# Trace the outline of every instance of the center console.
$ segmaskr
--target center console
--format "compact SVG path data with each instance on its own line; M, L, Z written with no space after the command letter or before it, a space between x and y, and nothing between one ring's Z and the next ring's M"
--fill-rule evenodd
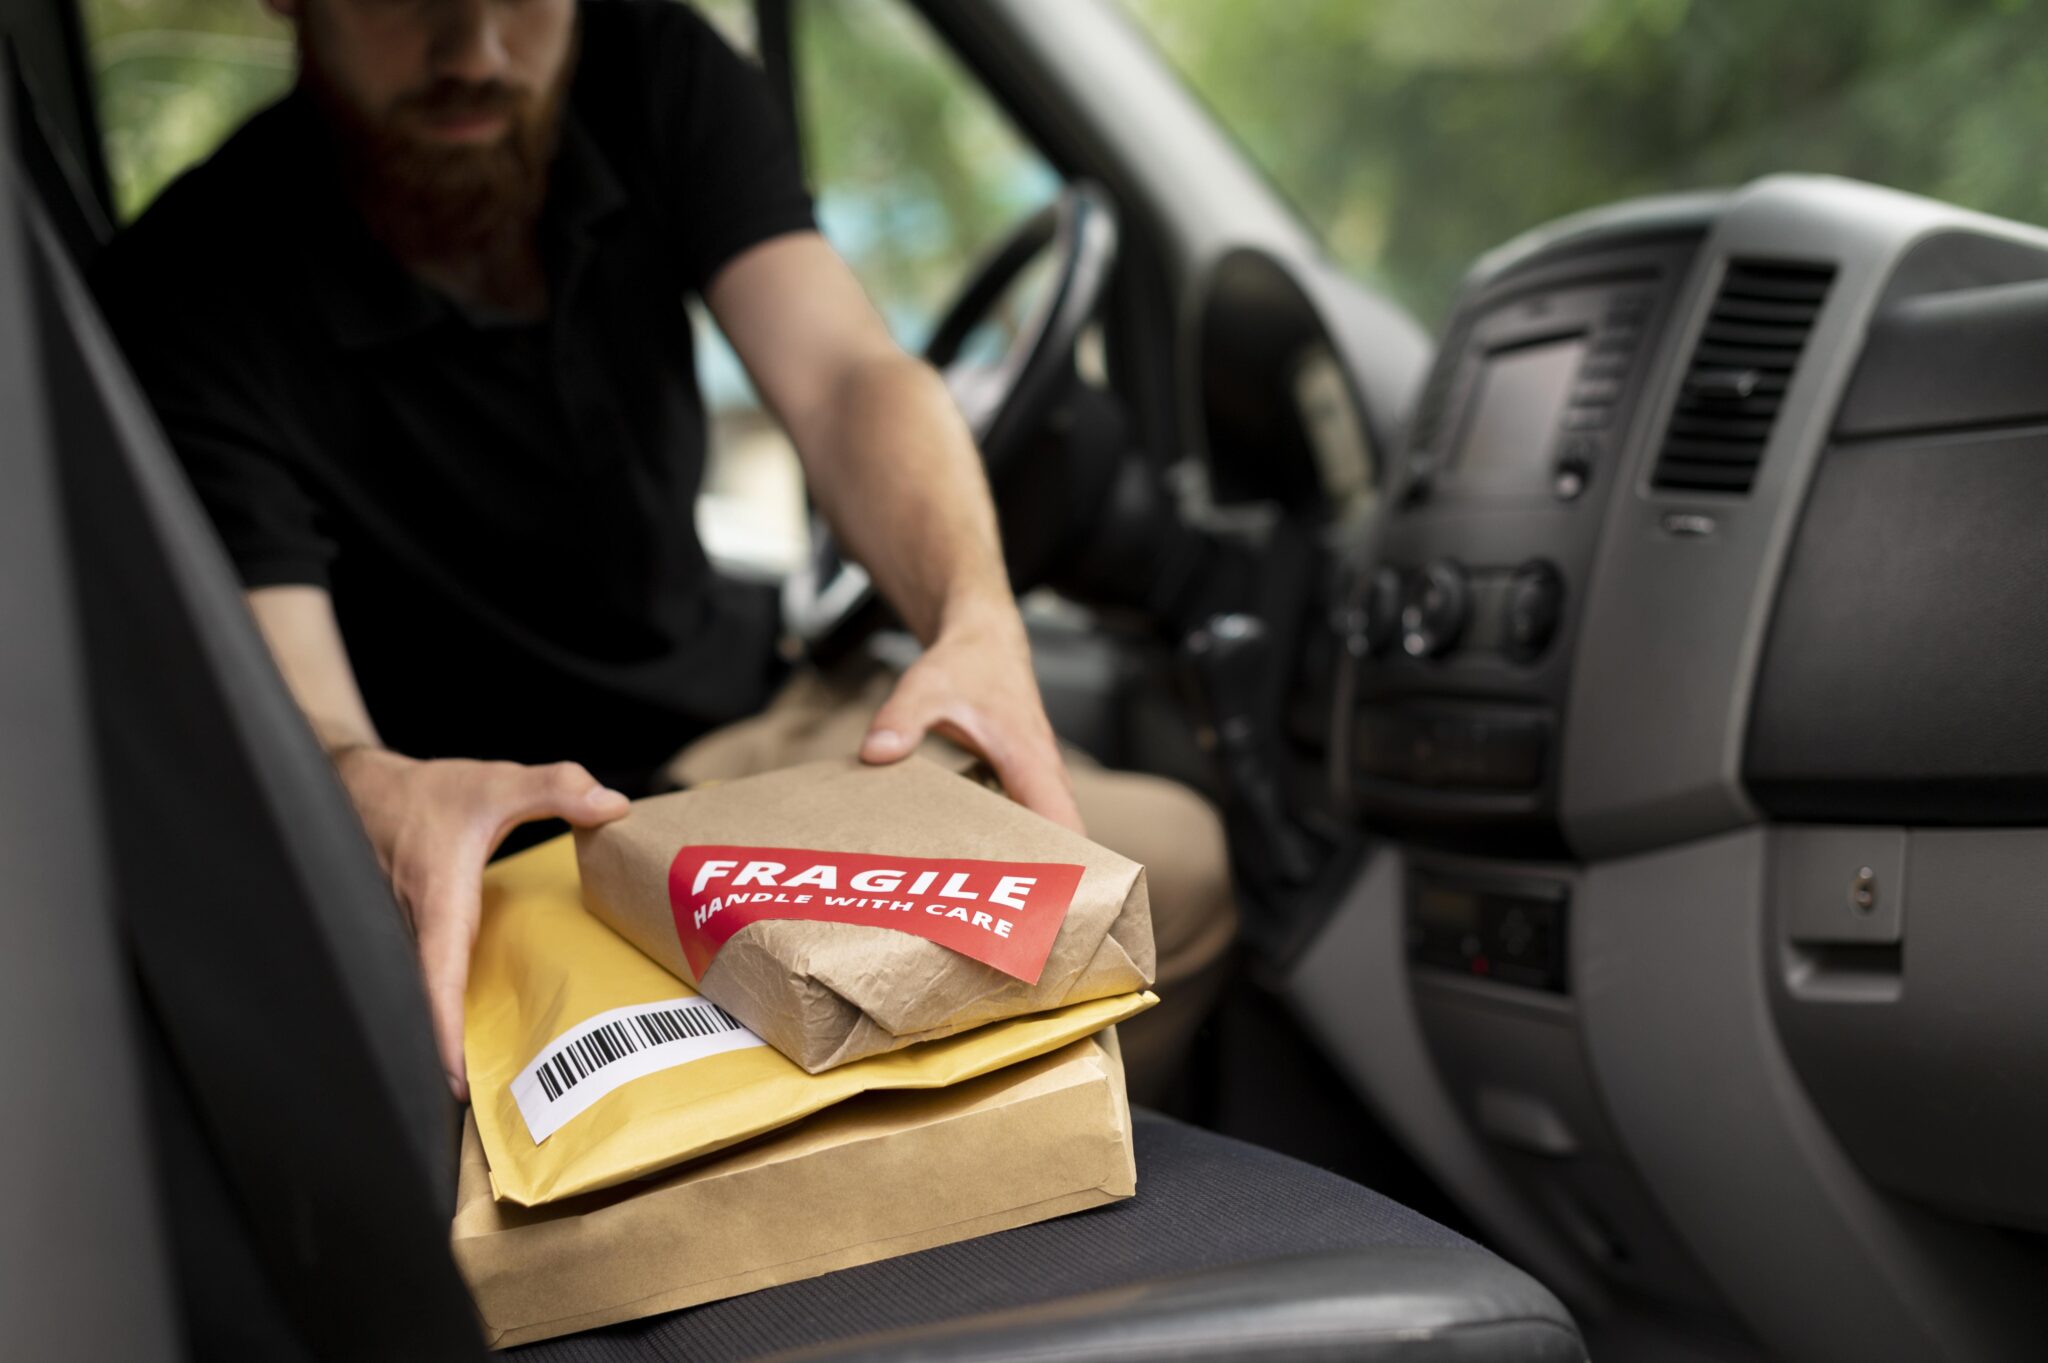
M1671 216L1592 242L1544 252L1482 274L1462 298L1418 410L1377 543L1360 547L1344 564L1337 623L1349 669L1341 703L1352 806L1380 825L1452 842L1517 830L1524 848L1554 847L1559 738L1575 633L1605 507L1618 481L1622 443L1643 404L1644 379L1706 225L1700 217Z

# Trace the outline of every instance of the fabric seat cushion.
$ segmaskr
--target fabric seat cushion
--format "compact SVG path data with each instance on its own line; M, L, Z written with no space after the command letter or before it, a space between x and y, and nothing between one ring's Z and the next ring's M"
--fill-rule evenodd
M1134 1123L1140 1188L1137 1197L1111 1206L669 1314L507 1351L522 1363L640 1363L644 1360L740 1360L856 1336L1056 1300L1105 1288L1226 1266L1321 1252L1385 1246L1487 1251L1433 1221L1347 1179L1259 1148L1140 1110Z

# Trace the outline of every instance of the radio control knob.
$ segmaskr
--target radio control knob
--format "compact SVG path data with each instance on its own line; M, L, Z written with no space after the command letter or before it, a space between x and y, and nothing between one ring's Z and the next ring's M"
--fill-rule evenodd
M1505 611L1505 634L1510 654L1524 661L1538 657L1555 636L1562 614L1563 582L1557 570L1546 561L1532 560L1516 570L1509 582Z
M1391 567L1381 566L1372 573L1364 598L1364 640L1368 654L1374 656L1384 654L1393 644L1400 633L1403 604L1403 582L1401 574Z
M1401 614L1401 647L1407 655L1417 658L1437 656L1449 650L1456 642L1465 625L1470 605L1465 576L1460 566L1448 560L1439 560L1423 568L1410 583Z

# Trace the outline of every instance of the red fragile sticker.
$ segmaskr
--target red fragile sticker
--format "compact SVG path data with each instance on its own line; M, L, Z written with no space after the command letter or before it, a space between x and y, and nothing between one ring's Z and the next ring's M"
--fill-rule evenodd
M918 935L1035 985L1084 872L1081 865L908 857L759 847L687 846L669 868L669 895L684 956L699 981L721 946L746 925L765 920L791 919L882 926Z

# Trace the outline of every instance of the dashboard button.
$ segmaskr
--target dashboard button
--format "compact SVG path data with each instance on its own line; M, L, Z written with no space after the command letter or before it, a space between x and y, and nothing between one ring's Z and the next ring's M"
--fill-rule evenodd
M1405 507L1412 507L1428 500L1433 490L1435 471L1434 461L1427 454L1411 456L1408 462L1405 481L1401 487L1400 504Z
M1401 574L1391 567L1381 566L1373 572L1365 594L1363 632L1367 653L1372 656L1384 654L1392 645L1400 633L1403 604L1403 583Z
M1450 649L1463 631L1469 610L1469 596L1465 576L1457 564L1444 559L1425 566L1409 585L1400 620L1402 651L1414 658L1438 656Z
M1403 599L1403 580L1401 574L1391 567L1381 566L1370 570L1356 572L1342 590L1342 600L1331 616L1331 628L1346 652L1357 659L1384 654L1399 634Z
M1554 637L1561 618L1563 597L1563 581L1554 567L1546 562L1539 560L1522 565L1511 578L1506 601L1505 633L1509 652L1519 660L1531 660L1540 655Z
M1568 438L1564 443L1552 474L1552 491L1557 500L1569 502L1578 498L1585 490L1592 477L1593 467L1599 452L1599 441L1592 436L1578 435Z

